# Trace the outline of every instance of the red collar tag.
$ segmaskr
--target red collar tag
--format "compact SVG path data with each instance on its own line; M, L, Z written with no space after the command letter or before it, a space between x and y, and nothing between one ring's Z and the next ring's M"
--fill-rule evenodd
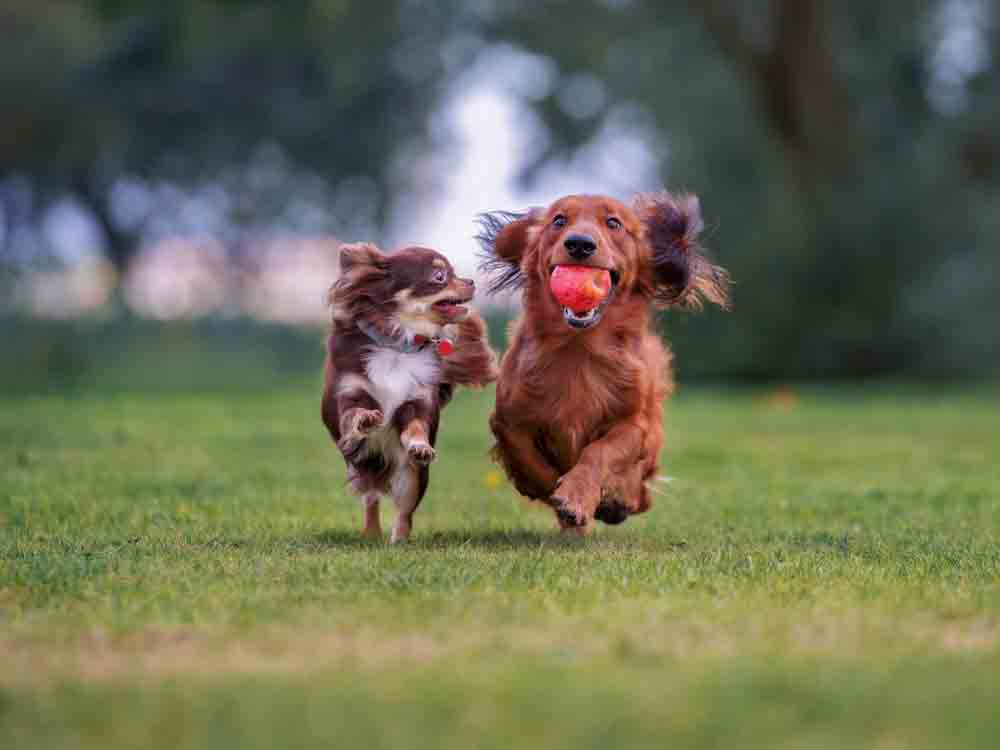
M454 345L449 339L441 338L437 343L437 351L440 356L448 356L454 352Z

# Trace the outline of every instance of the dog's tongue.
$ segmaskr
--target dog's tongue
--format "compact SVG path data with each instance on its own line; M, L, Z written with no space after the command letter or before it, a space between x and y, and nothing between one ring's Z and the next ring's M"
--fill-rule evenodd
M588 312L599 306L606 298L611 288L611 278L608 270L588 266L570 265L559 265L554 270L550 278L550 289L558 302L578 314Z

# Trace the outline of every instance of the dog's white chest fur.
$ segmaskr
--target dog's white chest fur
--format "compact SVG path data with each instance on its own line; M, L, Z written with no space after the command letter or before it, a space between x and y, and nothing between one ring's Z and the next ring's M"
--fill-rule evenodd
M371 394L379 404L387 423L399 406L409 400L427 398L433 388L437 387L440 376L440 365L434 353L430 348L415 352L402 352L392 349L381 347L374 350L369 356L366 362L366 374L373 390Z

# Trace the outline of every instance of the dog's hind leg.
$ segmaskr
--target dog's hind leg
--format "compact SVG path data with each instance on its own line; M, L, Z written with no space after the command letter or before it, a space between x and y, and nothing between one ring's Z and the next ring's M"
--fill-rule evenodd
M382 531L379 512L379 506L380 498L378 492L372 491L365 494L362 498L362 502L365 512L365 522L362 534L367 538L377 539L382 537Z
M394 544L407 541L412 529L413 514L419 504L428 484L429 471L426 466L417 467L404 461L396 470L391 481L391 490L397 513L392 529L390 541Z
M391 539L393 543L406 541L412 528L412 517L426 490L429 479L429 465L436 457L433 445L437 424L436 414L429 403L421 400L411 400L401 405L393 415L392 423L399 436L401 454L398 458L390 484L391 492L397 508L397 517L394 523Z

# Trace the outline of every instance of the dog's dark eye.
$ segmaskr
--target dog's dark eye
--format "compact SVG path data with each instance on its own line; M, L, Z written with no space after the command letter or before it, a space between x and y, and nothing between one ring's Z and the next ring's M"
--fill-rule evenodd
M614 230L622 228L622 223L618 218L614 217L610 217L606 220L606 224L610 229Z
M447 280L447 272L443 270L435 270L431 277L432 282L439 284L444 284Z
M567 221L565 216L561 214L557 214L553 220L552 224L557 227L562 227L566 225Z

